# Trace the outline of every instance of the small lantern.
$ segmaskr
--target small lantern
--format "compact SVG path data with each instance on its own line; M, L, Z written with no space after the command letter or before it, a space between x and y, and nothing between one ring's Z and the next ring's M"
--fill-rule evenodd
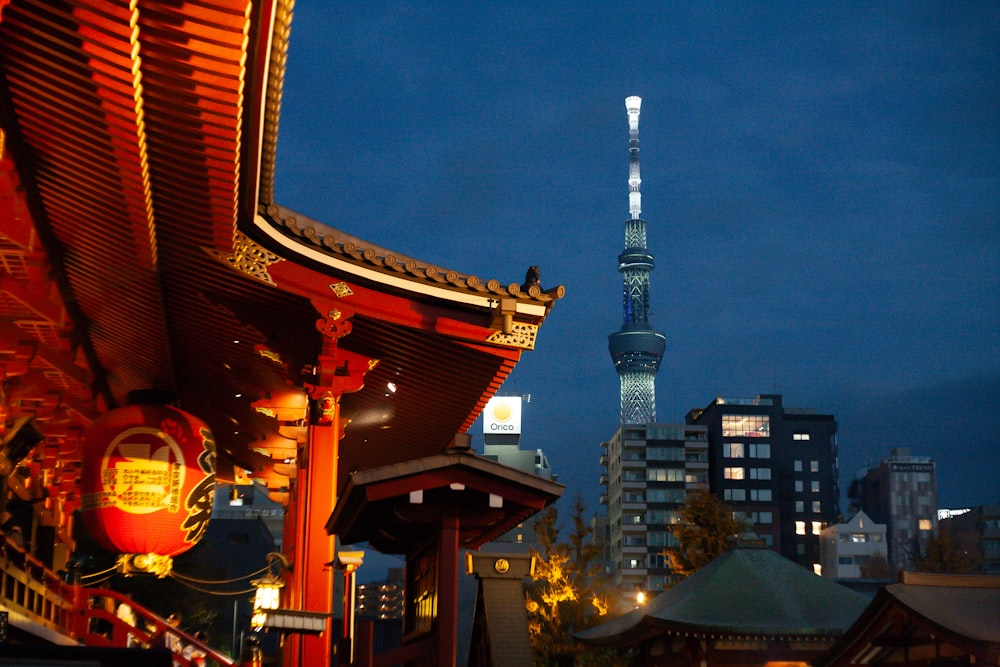
M279 609L281 588L285 585L280 579L269 573L259 579L250 582L256 589L254 600L254 611L251 621L251 628L263 628L266 622L267 612Z
M271 552L267 554L267 572L259 579L250 582L256 589L254 600L254 612L250 625L255 628L262 628L265 624L268 611L272 611L280 608L280 594L284 584L280 574L288 567L288 563L280 553ZM276 574L272 569L278 569Z
M262 579L252 582L256 587L256 591L254 601L254 610L271 610L278 609L280 605L280 597L281 589L285 585L280 580L275 578L271 575L266 575Z

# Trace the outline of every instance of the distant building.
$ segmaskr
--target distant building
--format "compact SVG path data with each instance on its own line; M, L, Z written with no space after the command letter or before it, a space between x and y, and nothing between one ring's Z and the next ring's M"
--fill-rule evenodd
M708 444L706 427L701 426L651 423L647 424L622 424L609 441L601 444L605 451L601 459L603 470L601 481L605 491L600 501L607 506L607 553L610 558L610 571L617 587L624 591L660 591L673 580L664 552L667 547L677 545L669 526L679 521L679 510L689 490L708 489Z
M820 549L822 569L822 576L833 579L858 579L865 578L862 568L870 563L873 557L880 556L888 561L885 524L879 524L872 521L863 511L859 511L848 522L833 524L823 529L820 534Z
M241 484L233 484L217 482L213 501L212 520L220 519L243 520L262 520L273 538L277 549L281 551L285 510L282 503L270 499L267 487L259 483Z
M484 457L511 467L522 472L531 473L550 480L556 479L547 458L541 449L521 449L520 442L522 431L522 416L524 403L530 400L530 396L493 396L483 411ZM537 515L534 515L513 529L482 548L490 550L504 550L514 552L526 552L529 547L538 547L534 529Z
M789 559L814 570L820 569L819 536L824 527L840 520L838 475L837 422L832 415L822 414L811 408L785 408L780 395L759 395L754 398L717 398L705 408L689 411L687 423L707 428L710 490L727 504L754 521L754 529L766 544Z
M853 506L861 509L876 522L887 524L888 556L895 568L911 569L927 541L937 533L937 509L936 466L931 457L911 456L909 448L897 448L876 467L867 469L852 482L848 494Z
M952 513L950 517L940 520L939 529L941 533L948 533L961 551L970 559L971 573L993 575L1000 575L1000 502L973 508L961 513Z

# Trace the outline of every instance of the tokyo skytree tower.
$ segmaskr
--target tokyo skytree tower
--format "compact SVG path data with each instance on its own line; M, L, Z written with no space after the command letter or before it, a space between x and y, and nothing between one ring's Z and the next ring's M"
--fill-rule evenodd
M621 393L621 424L642 424L655 422L655 379L665 348L665 336L651 328L649 321L649 275L654 267L654 260L646 246L646 222L640 218L641 208L638 129L641 101L640 97L632 96L625 99L629 126L629 208L631 217L625 224L624 250L618 257L623 283L623 321L621 330L609 335L609 351L620 379Z

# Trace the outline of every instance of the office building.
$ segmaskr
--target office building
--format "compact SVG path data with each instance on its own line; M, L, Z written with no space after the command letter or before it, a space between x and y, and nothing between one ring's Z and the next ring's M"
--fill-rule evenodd
M753 398L717 398L704 408L689 411L687 424L702 426L707 430L710 490L724 502L754 521L754 529L766 544L786 557L806 567L819 569L819 537L823 528L840 520L838 455L836 438L837 424L832 415L822 414L811 408L785 408L781 395L759 395Z
M887 524L888 554L891 563L897 568L910 569L923 550L926 541L937 533L937 509L936 468L934 461L928 457L911 455L909 448L897 448L877 466L867 469L852 482L848 494L853 506L861 509L875 521Z

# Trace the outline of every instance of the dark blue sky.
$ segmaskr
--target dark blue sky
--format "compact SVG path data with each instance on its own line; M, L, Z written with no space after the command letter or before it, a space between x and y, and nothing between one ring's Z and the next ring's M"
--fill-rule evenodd
M472 8L446 3L335 3L301 0L296 5L279 137L277 200L304 214L396 251L486 279L520 283L528 265L539 265L544 288L563 283L568 289L501 393L531 393L525 409L523 447L544 449L571 499L581 493L590 510L598 510L600 444L617 428L619 384L607 351L607 335L621 326L621 280L616 268L627 216L628 134L624 97L643 97L640 131L643 213L657 267L652 276L652 321L669 341L657 383L658 419L673 422L716 397L782 393L786 406L815 408L838 418L842 488L864 464L901 445L937 460L940 506L959 507L1000 501L1000 439L993 427L1000 417L1000 4L993 2L931 3L500 3Z

